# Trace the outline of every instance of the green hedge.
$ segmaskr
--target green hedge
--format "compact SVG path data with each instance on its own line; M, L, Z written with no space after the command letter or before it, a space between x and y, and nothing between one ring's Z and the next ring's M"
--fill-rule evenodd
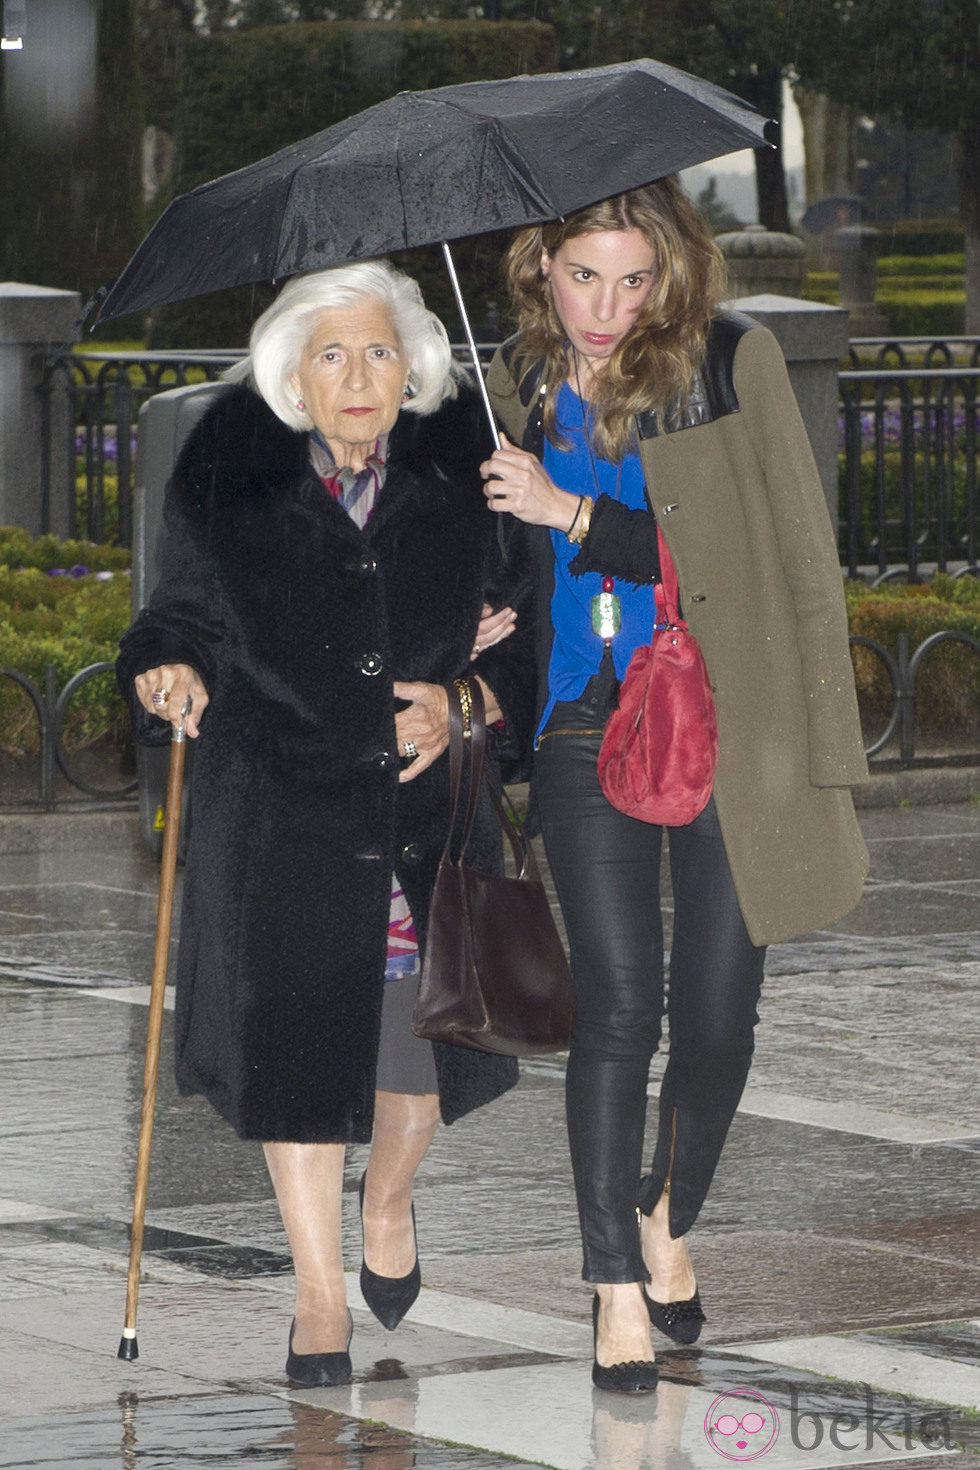
M884 255L879 258L877 264L878 278L895 277L958 278L962 281L965 268L964 252L954 253L923 256L899 255Z
M892 223L879 223L875 226L883 236L887 255L923 256L944 255L963 252L964 247L964 230L962 222L956 219L941 220L905 220Z
M188 38L183 50L176 115L176 193L247 164L400 92L553 69L557 64L555 33L550 26L534 21L410 21L301 23ZM151 334L152 347L234 347L244 345L252 322L273 296L262 286L218 293L157 312ZM457 267L477 322L497 308L499 243L486 238L457 246ZM451 332L457 316L450 309L451 297L433 253L413 252L406 268L421 277L429 305L446 319Z
M874 589L860 583L847 583L845 589L851 633L873 638L896 655L899 634L907 635L910 655L931 635L942 630L959 630L980 642L980 579L972 577L953 578L937 572L929 582L919 585L887 585ZM916 733L933 741L954 743L980 735L980 655L964 645L949 640L935 647L921 664L916 683ZM891 687L880 660L869 650L858 647L852 650L859 701L866 733L881 729L891 712Z
M59 689L84 666L115 659L118 638L130 622L130 585L123 566L126 553L118 548L46 537L33 541L18 529L0 528L0 664L19 670L41 685L46 663L56 666ZM871 588L862 583L847 583L845 591L851 631L871 637L896 653L898 635L907 634L912 652L933 632L955 628L980 640L980 579L936 574L927 585ZM944 643L924 661L917 686L917 726L921 735L951 741L980 736L980 656L955 643ZM97 741L126 742L129 721L110 674L84 684L70 708L66 741L75 748ZM8 679L0 680L0 750L14 754L37 753L37 723L28 700ZM869 650L854 649L854 661L863 721L870 735L881 728L890 713L890 687L879 660ZM85 576L47 575L52 569L91 568ZM97 580L97 571L115 574Z
M33 540L21 528L0 528L0 664L26 675L43 690L46 665L54 665L59 691L83 667L115 659L119 637L130 621L129 553L125 549L46 536ZM128 738L128 715L110 674L87 680L70 702L65 721L65 745L75 750L105 739L120 743ZM0 679L0 750L12 754L36 754L39 746L38 724L31 700L10 679Z
M942 336L963 335L965 319L965 290L961 289L930 290L922 289L898 293L880 287L876 296L876 303L887 320L887 334L906 337L931 335Z

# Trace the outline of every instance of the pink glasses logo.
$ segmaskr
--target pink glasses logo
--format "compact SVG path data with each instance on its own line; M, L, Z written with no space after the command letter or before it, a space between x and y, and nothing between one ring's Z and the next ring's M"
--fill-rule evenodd
M763 1395L752 1389L732 1389L716 1397L709 1407L704 1420L704 1432L709 1444L721 1457L741 1462L757 1459L769 1451L775 1443L779 1432L779 1417L775 1408Z

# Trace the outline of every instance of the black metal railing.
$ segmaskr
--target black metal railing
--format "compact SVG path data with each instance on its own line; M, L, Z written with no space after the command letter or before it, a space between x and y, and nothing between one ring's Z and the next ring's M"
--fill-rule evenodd
M881 731L866 743L866 754L874 769L876 757L883 766L896 762L904 767L934 763L936 756L919 754L916 726L916 684L925 659L941 644L952 641L966 646L980 657L980 641L958 630L942 630L926 638L911 655L907 635L898 635L896 654L876 640L862 635L850 635L851 646L867 649L882 663L890 685L891 707ZM55 779L58 769L71 785L85 796L102 801L119 801L135 797L137 782L133 779L108 788L86 781L75 769L63 741L65 715L72 698L86 680L114 669L112 663L98 663L80 671L58 692L54 666L46 667L43 690L21 672L0 666L0 678L7 677L26 692L33 705L39 725L40 741L37 797L29 804L53 811L58 801ZM980 762L980 741L966 738L956 758L971 764ZM13 805L0 795L0 809ZM949 761L948 751L942 758Z
M47 359L42 379L42 530L49 530L56 523L67 523L79 535L96 542L112 539L125 546L132 545L132 505L137 427L140 407L155 394L191 383L216 380L243 352L219 350L145 353L62 353ZM67 487L67 515L57 516L53 502L55 486ZM76 483L81 478L85 503L79 507ZM59 399L67 404L67 413L54 412ZM61 436L55 431L56 421L65 425Z
M25 674L9 667L0 666L0 677L10 680L25 693L33 706L40 730L36 799L32 804L51 811L56 807L56 774L59 770L71 787L86 797L102 801L118 801L133 797L138 789L136 780L125 780L120 784L106 788L86 780L76 768L64 742L65 718L72 699L88 679L114 671L114 663L102 662L87 667L74 674L59 692L57 685L57 673L54 665L46 665L43 689Z
M980 380L980 338L860 338L850 342L850 367L839 374L842 446L840 521L840 556L851 577L863 576L877 582L899 579L914 582L935 570L977 575L980 520L977 480L978 384Z
M870 580L919 579L934 569L977 574L980 509L977 484L977 435L980 338L860 338L851 342L850 365L839 374L841 455L840 555L849 575ZM148 398L165 389L217 378L241 351L63 354L49 360L44 374L45 428L41 525L65 524L66 516L54 514L54 485L68 486L68 523L94 542L111 539L131 545L133 472L138 411ZM56 417L50 407L59 392L69 400L69 412ZM485 366L495 345L479 344L480 357ZM52 426L57 420L68 425L58 442Z

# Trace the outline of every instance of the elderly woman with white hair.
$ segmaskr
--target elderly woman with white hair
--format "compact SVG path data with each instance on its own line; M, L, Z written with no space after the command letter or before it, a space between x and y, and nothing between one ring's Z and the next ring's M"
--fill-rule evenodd
M163 574L150 602L122 639L117 671L141 741L164 743L188 696L187 735L199 738L193 776L194 819L184 883L175 1014L176 1077L181 1092L203 1094L241 1137L262 1142L293 1257L297 1296L286 1370L292 1383L329 1386L351 1378L350 1335L340 1245L346 1143L372 1143L360 1189L363 1298L385 1327L395 1327L420 1290L411 1187L440 1117L448 1124L514 1085L517 1064L507 1058L420 1041L410 1030L429 899L448 824L448 684L475 677L482 685L497 758L517 757L528 738L533 688L530 620L514 621L527 586L521 527L512 521L505 557L483 497L479 465L490 449L477 393L453 364L445 330L424 305L415 283L382 261L295 277L254 325L247 362L192 431L168 487ZM486 871L500 870L500 827L485 794L469 854Z

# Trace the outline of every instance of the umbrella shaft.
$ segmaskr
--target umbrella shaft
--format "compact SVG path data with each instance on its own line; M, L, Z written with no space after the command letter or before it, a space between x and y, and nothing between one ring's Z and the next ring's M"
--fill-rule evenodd
M501 447L495 420L479 358L479 356L450 248L447 242L442 242L441 248L462 321L464 331L472 360L477 383L486 412L495 449Z

